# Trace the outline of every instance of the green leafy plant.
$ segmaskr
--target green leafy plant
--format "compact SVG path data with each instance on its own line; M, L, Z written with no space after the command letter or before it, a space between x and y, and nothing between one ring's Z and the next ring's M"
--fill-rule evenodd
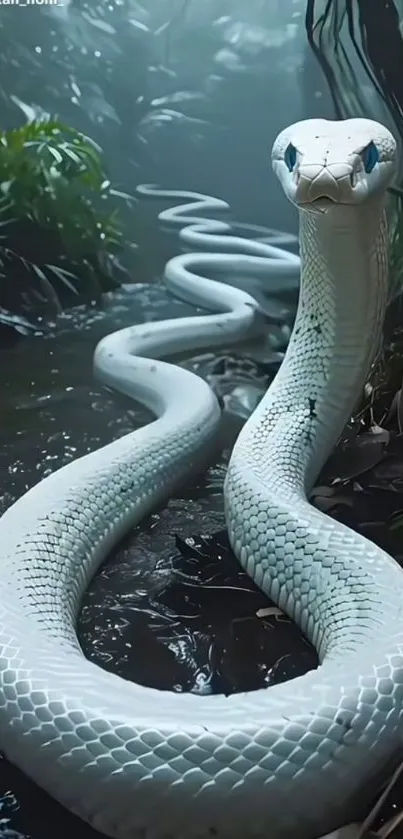
M75 301L98 298L102 292L117 286L115 260L124 243L115 199L129 197L113 189L105 173L100 149L91 139L53 118L28 122L24 126L0 133L0 282L3 288L1 299L3 307L19 314L27 314L28 309L38 312L39 301L43 304L39 309L54 310Z

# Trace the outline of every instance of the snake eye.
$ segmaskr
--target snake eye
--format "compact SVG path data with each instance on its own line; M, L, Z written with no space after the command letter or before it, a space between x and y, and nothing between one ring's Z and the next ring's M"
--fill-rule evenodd
M292 172L295 166L297 158L297 151L294 145L291 142L287 147L284 154L284 160L290 172Z
M361 152L361 156L363 161L364 167L366 173L370 173L374 169L375 165L379 162L379 152L377 146L371 141L365 149Z

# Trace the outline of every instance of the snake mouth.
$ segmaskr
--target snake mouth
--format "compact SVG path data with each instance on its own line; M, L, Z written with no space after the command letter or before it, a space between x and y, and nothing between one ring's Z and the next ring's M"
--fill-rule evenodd
M337 201L329 195L324 194L319 196L318 196L314 199L313 199L311 203L317 205L321 204L326 205L333 205L337 203Z
M322 195L324 196L319 196L312 201L311 204L314 208L322 212L325 212L335 206L338 202L332 198L326 195Z
M305 211L315 213L326 213L331 209L343 202L337 201L327 195L323 195L311 200L296 202L298 208Z

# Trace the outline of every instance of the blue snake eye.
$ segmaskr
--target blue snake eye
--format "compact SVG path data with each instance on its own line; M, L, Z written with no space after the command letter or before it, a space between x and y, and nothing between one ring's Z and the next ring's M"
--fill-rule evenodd
M290 143L287 147L284 154L284 160L290 172L292 172L295 166L297 158L297 151L293 144Z
M374 168L379 161L379 153L378 149L375 144L371 141L367 147L363 150L361 154L365 170L366 173L370 173Z

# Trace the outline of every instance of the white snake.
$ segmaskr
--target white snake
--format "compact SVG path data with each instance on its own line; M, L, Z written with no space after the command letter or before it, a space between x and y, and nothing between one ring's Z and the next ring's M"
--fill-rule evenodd
M225 511L231 543L239 561L260 587L297 623L319 652L320 668L292 681L266 690L229 697L163 693L126 682L86 661L79 646L75 629L81 597L91 576L119 538L161 501L204 458L217 429L220 409L207 383L178 366L150 358L190 348L223 344L246 335L256 319L256 303L244 292L193 274L194 266L216 271L218 263L267 271L295 271L296 261L261 243L249 243L249 255L185 254L169 262L165 277L173 291L219 313L136 326L103 338L95 352L95 369L103 382L142 401L159 416L155 422L65 467L35 486L6 512L0 521L0 746L8 758L59 801L103 833L117 839L279 839L312 839L352 818L373 789L372 780L401 746L403 703L403 574L395 561L370 542L311 507L305 497L358 399L379 343L387 297L387 235L384 211L386 189L395 172L395 140L383 126L363 118L340 122L309 120L294 125L280 134L273 146L273 164L287 197L299 207L302 284L296 322L286 356L277 377L241 433L232 454L225 485ZM196 209L223 206L200 195ZM189 207L180 208L175 219L190 224ZM221 230L197 217L205 232ZM164 216L173 221L175 210Z

